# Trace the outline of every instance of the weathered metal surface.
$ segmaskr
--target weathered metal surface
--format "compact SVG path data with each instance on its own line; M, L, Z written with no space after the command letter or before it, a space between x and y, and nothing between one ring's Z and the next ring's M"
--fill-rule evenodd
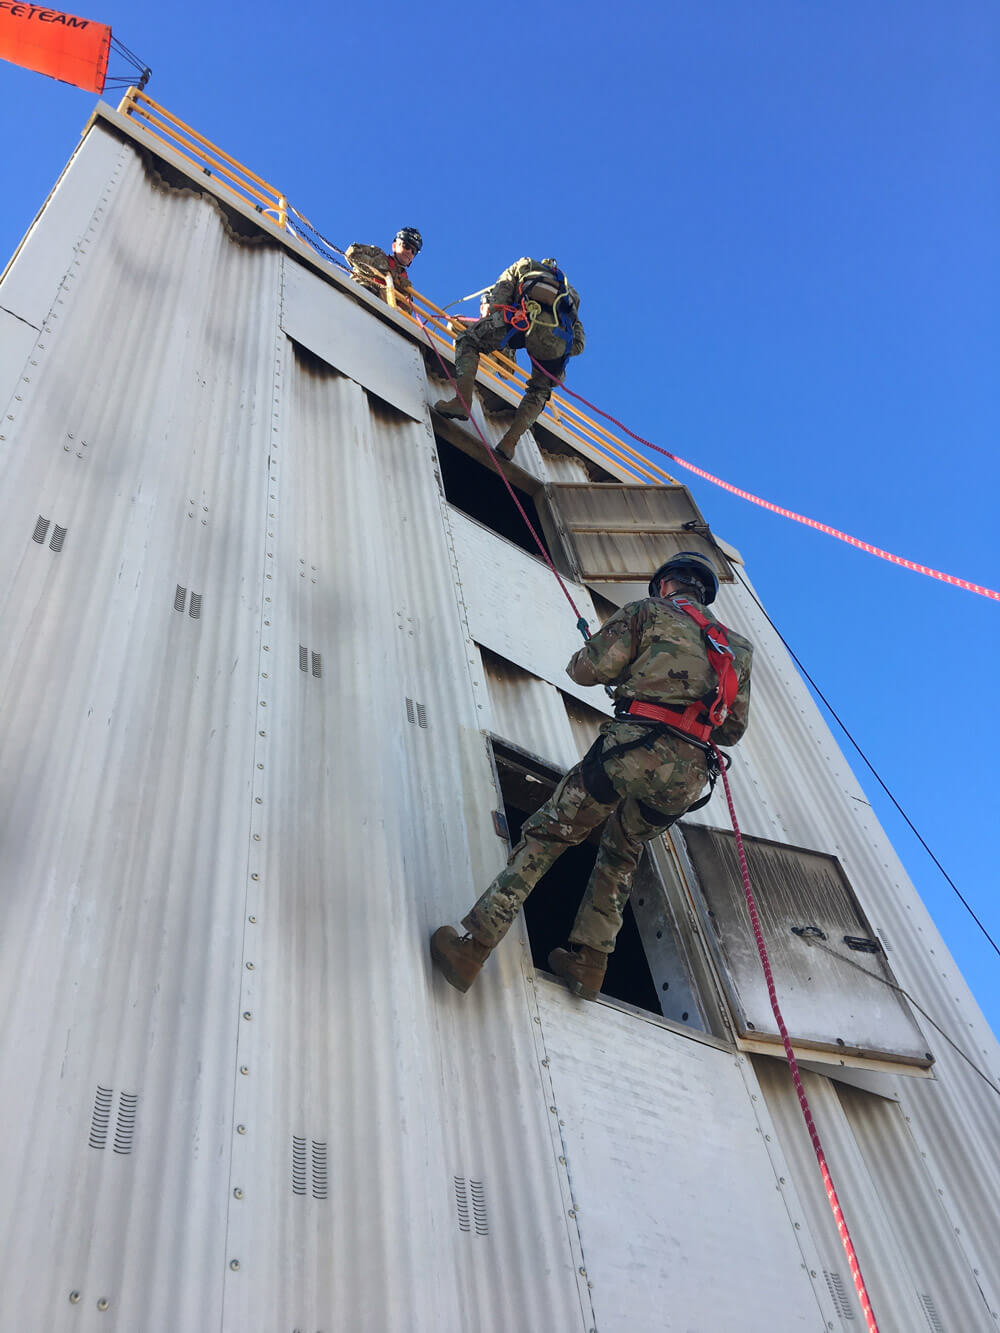
M685 1333L689 1330L739 1329L741 1333L758 1333L823 1327L823 1309L813 1292L759 1125L748 1109L748 1095L735 1056L601 1004L587 1005L553 983L540 982L537 988L553 1101L573 1185L588 1281L592 1282L596 1326L606 1333Z
M795 1047L816 1046L826 1050L900 1060L919 1065L932 1064L928 1043L909 1007L899 993L890 967L836 858L769 841L744 838L744 847L763 936L780 995L784 1019ZM678 829L693 863L704 903L706 932L716 943L740 1035L769 1036L780 1042L745 898L734 833L683 824ZM871 941L871 953L849 948L847 940Z
M291 258L286 258L283 271L281 327L291 338L387 402L418 421L424 419L426 395L423 365L417 350L380 319Z
M550 487L550 494L572 542L583 577L600 583L638 579L645 585L654 570L676 552L686 550L701 552L716 566L720 579L732 579L728 566L704 535L705 523L686 486L597 484L587 485L559 483Z
M612 713L610 702L599 688L584 688L574 683L565 672L566 663L582 642L570 606L547 565L456 510L451 510L451 524L457 565L471 637L478 643L602 712ZM597 617L587 589L567 579L566 586L581 614L595 625Z

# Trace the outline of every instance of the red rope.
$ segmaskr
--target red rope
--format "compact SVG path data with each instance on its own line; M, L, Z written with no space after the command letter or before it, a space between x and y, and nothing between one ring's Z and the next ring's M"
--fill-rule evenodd
M432 338L424 320L414 313L413 318L419 323L444 373L466 411L473 427L537 546L541 556L551 571L577 619L577 627L585 639L590 639L588 622L581 614L551 558L499 463L492 448L473 416L471 407L462 395L455 379L449 370Z
M712 741L712 747L722 776L736 841L746 900L774 1014L802 1112L819 1165L827 1195L845 1252L869 1333L878 1333L877 1325L851 1237L840 1204L802 1082L797 1062L778 1002L773 975L752 890L742 837L738 823L723 756Z
M599 408L581 395L569 389L532 357L533 364L557 384L563 392L614 424L634 440L723 489L758 506L838 539L858 549L910 570L1000 602L1000 592L896 555L826 524L777 505L723 480L709 472L640 436L615 417Z

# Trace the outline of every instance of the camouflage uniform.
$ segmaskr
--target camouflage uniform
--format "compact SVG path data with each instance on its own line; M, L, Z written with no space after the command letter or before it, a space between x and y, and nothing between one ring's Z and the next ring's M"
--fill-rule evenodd
M412 284L405 268L397 259L376 246L354 243L349 246L345 255L352 268L351 278L387 302L386 284L371 272L392 275L399 308L409 312L413 306L409 294L412 290Z
M578 317L580 298L576 290L567 284L574 312L572 345L568 350L565 341L546 320L552 318L546 310L526 334L513 331L505 319L503 309L494 308L484 317L470 324L467 330L459 335L456 346L456 376L460 381L471 366L473 377L481 354L498 350L508 337L503 349L513 357L515 349L523 348L557 379L561 379L568 357L580 354L585 347L585 333ZM503 272L485 298L491 307L519 307L518 288L524 276L543 267L539 261L524 257ZM549 376L534 365L518 410L525 430L537 419L551 395L553 383Z
M506 933L536 883L567 847L583 841L590 831L606 820L595 866L569 937L571 943L587 945L603 953L612 953L643 844L663 831L695 801L707 781L706 755L700 747L654 724L615 719L605 723L595 747L562 780L550 800L523 824L522 837L503 869L462 922L468 932L482 943L494 948ZM717 677L709 664L701 631L691 618L668 599L651 598L627 604L571 658L566 671L580 685L613 684L616 704L636 700L682 708L716 689ZM748 720L752 647L741 635L728 631L740 687L726 720L711 733L714 743L731 746L743 736ZM698 608L712 622L711 612Z

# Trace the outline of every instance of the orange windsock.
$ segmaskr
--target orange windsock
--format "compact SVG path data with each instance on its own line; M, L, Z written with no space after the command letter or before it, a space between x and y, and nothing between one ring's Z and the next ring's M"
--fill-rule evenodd
M21 0L0 0L0 58L98 94L104 90L111 38L111 27Z

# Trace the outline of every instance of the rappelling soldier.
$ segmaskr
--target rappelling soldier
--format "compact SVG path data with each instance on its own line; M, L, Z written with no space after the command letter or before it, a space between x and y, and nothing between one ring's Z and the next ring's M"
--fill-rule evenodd
M568 949L554 949L548 966L584 999L595 999L600 991L644 843L665 831L680 815L707 802L698 795L718 771L712 745L733 745L743 736L748 722L752 644L719 623L706 609L716 597L719 582L710 561L699 553L681 552L658 569L650 581L648 598L624 605L570 660L566 672L578 685L612 685L616 717L602 725L600 736L581 762L567 773L547 803L528 819L506 865L463 919L464 937L450 926L441 926L430 939L433 961L452 985L465 992L511 925L536 883L562 853L604 823L596 862L570 934Z
M422 236L416 228L404 227L397 232L389 255L378 246L355 243L348 247L345 256L352 267L351 278L388 302L388 287L390 283L395 291L397 307L409 313L412 308L412 284L408 272L409 266L422 248Z
M485 314L457 336L455 364L457 396L437 402L434 407L442 416L466 419L473 397L480 354L503 350L513 357L515 350L524 347L532 358L532 372L511 424L497 446L497 452L510 461L521 436L537 419L551 395L554 381L562 381L567 360L585 350L585 333L578 316L580 297L568 282L554 258L536 260L525 257L505 270L485 297Z

